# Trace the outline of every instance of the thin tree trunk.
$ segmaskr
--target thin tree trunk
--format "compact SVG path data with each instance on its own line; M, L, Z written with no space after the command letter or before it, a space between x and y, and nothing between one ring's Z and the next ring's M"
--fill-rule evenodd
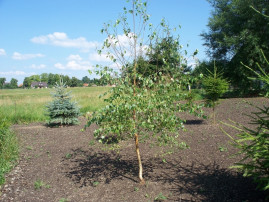
M215 106L213 106L213 124L215 125L216 124L215 111Z
M136 151L138 160L139 170L139 176L140 184L144 185L145 183L144 179L143 178L143 170L142 163L140 155L139 146L138 134L135 134L135 139Z
M135 15L135 4L134 0L133 1L133 24L134 42L134 59L133 76L133 96L135 99L136 95L136 76L137 58L137 52L136 48L137 43L136 34ZM133 113L134 128L135 134L134 133L135 139L135 141L137 157L138 161L139 169L139 174L140 184L145 184L145 182L143 178L143 170L142 165L139 148L139 144L138 135L136 131L136 111L134 108Z

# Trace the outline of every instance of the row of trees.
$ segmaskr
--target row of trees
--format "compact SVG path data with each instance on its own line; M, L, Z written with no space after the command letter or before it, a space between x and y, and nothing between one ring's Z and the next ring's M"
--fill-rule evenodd
M55 84L60 82L61 76L63 80L63 81L67 86L72 87L79 87L83 86L84 83L86 83L90 85L101 85L101 79L96 79L98 78L91 79L86 76L82 78L82 80L79 79L75 77L71 77L71 78L67 75L63 75L48 73L43 73L39 75L33 75L29 77L25 77L24 81L23 82L23 86L24 88L28 88L30 87L32 82L47 82L47 83L49 87L53 87Z
M48 85L48 87L53 87L55 84L60 82L61 76L67 87L68 86L71 87L82 87L84 83L89 84L89 86L95 85L98 86L107 85L109 84L107 80L104 77L91 79L85 75L81 80L75 77L70 77L66 75L62 75L49 73L43 73L39 75L33 75L29 77L25 77L22 86L18 86L18 80L14 78L11 79L10 82L6 82L6 78L4 77L0 78L0 89L14 89L20 87L26 88L30 88L32 82L46 82Z
M18 80L14 78L11 79L10 82L6 82L6 78L2 77L1 79L0 77L0 89L13 89L18 87Z

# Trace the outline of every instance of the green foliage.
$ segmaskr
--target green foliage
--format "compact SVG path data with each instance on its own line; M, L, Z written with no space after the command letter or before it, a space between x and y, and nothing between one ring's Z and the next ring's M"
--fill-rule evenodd
M213 112L214 124L215 122L215 108L218 103L220 97L228 90L229 86L229 84L227 80L223 78L221 73L217 72L217 68L214 63L214 72L212 72L209 70L208 69L208 74L204 76L202 83L203 86L205 91L205 95L206 103L208 106L213 108Z
M45 188L50 188L50 185L47 184L42 181L42 180L39 179L34 182L34 187L37 191L38 190L44 187Z
M87 126L96 123L99 127L94 133L95 138L104 143L117 143L122 140L130 138L134 138L139 167L139 178L141 183L145 183L142 176L142 166L139 149L139 144L138 135L142 139L153 138L157 144L161 146L169 144L181 148L182 146L178 138L179 129L184 129L184 120L180 117L179 113L186 111L200 116L201 106L194 104L189 93L184 93L184 90L189 87L191 80L190 75L183 72L187 66L187 52L180 53L182 46L179 45L178 37L173 37L172 31L166 24L164 20L160 23L159 30L155 29L149 21L149 16L146 12L146 3L139 0L133 0L131 4L131 9L124 8L124 12L115 24L105 24L101 32L107 34L107 38L104 43L102 50L98 50L99 54L105 53L120 69L125 74L118 78L112 81L117 85L109 90L109 97L105 100L108 104L103 108L93 113L92 117L88 122ZM100 75L110 81L113 79L114 70L104 67L98 66ZM128 43L123 44L119 37L117 28L120 25ZM160 33L166 37L157 36L157 33ZM128 18L133 20L131 26ZM149 46L144 42L149 41Z
M155 196L154 201L163 201L167 200L167 197L165 196L161 193L156 197Z
M260 54L260 49L263 49L266 56L269 56L269 18L265 18L264 15L269 15L269 5L267 0L208 0L214 9L208 23L208 31L201 34L201 35L205 41L205 44L208 48L208 54L211 58L224 63L225 69L224 73L225 77L229 78L233 87L239 90L243 94L250 93L253 91L260 91L260 87L257 83L250 80L247 78L252 74L239 63L242 62L256 71L255 61L256 62L263 66L265 62ZM255 11L260 11L263 15L261 15ZM252 10L253 6L256 10Z
M251 116L252 120L251 124L257 124L258 127L254 130L245 127L241 125L237 124L233 122L233 125L224 123L240 132L236 139L231 136L224 131L233 141L235 147L239 149L238 154L245 156L237 163L232 167L243 171L245 177L252 176L258 184L258 188L265 190L269 190L269 106L264 106L263 108L257 107L258 112L253 112Z
M141 83L141 87L134 88L130 82L130 78L119 79L119 83L109 91L110 97L104 100L109 104L107 106L94 113L88 124L96 123L99 127L94 134L96 138L105 143L122 140L128 138L132 138L134 133L137 133L148 138L150 137L148 133L155 137L158 142L166 144L169 143L174 143L178 145L177 138L178 129L184 128L184 121L176 113L186 111L198 114L197 111L201 109L201 106L193 104L192 102L178 102L181 100L186 100L188 93L181 93L181 88L186 82L185 74L178 77L169 82L166 77L160 77L159 83L154 83L154 79L138 77L137 80ZM136 110L136 114L135 121L133 118L133 110ZM174 132L175 134L171 136L170 132ZM134 91L137 93L133 96Z
M4 183L5 182L5 178L4 175L13 167L14 163L17 159L18 155L18 144L17 139L15 135L11 130L10 132L9 126L10 126L6 119L1 119L0 124L0 185Z
M231 124L225 124L235 129L239 132L236 139L234 138L223 130L234 142L234 146L238 148L239 150L238 154L243 155L243 158L233 167L243 171L244 176L249 176L253 177L258 184L258 188L265 190L269 190L269 106L264 105L266 106L260 107L255 106L257 110L250 115L251 119L251 124L255 124L257 127L254 129L247 128L241 125L234 122ZM262 71L263 75L257 72L250 68L251 67L245 66L257 75L259 80L266 82L267 85L269 85L269 75ZM265 57L266 63L269 63Z
M258 67L258 71L254 71L254 70L247 66L242 63L240 63L248 69L252 71L256 76L257 77L250 77L251 81L252 80L258 81L259 84L263 86L264 93L266 97L269 97L269 76L265 71L266 68L262 68L259 63L256 63L257 67ZM265 62L266 67L268 68L269 66L269 62L265 56L263 51L261 49L261 53Z
M80 110L76 102L72 102L71 99L70 92L68 92L67 93L65 84L61 81L59 85L56 83L55 87L55 91L53 94L54 100L46 106L47 110L47 113L49 117L48 123L50 126L54 126L69 125L78 124L78 117L80 114Z
M0 78L0 88L2 89L6 80L6 78L2 77L4 78Z
M204 76L202 83L203 87L204 87L205 93L206 102L209 106L214 107L215 107L220 97L228 90L229 86L229 84L227 80L223 78L221 73L217 72L217 68L218 67L214 66L214 72L212 72L209 70L208 69L208 74Z

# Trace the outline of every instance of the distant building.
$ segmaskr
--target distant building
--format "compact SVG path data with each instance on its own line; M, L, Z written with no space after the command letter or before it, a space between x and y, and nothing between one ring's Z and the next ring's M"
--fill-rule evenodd
M32 82L31 84L31 88L47 88L48 87L47 82Z
M90 85L88 83L84 83L83 86L84 87L88 87Z

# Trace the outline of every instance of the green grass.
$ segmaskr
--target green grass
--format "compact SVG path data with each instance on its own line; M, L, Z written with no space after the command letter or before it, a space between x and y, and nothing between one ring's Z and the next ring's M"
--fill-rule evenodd
M5 184L5 174L10 171L14 164L17 159L18 155L18 143L17 139L15 135L9 128L9 123L4 119L0 119L0 184L1 186L4 182Z
M42 122L48 118L45 115L45 106L52 100L51 93L54 89L5 89L0 91L0 119L5 118L12 123L19 123ZM99 95L104 93L106 91L111 87L89 87L85 88L81 87L78 88L69 88L68 91L70 91L74 101L78 102L78 104L81 108L81 113L84 114L87 112L92 112L106 105L103 99L99 99Z

